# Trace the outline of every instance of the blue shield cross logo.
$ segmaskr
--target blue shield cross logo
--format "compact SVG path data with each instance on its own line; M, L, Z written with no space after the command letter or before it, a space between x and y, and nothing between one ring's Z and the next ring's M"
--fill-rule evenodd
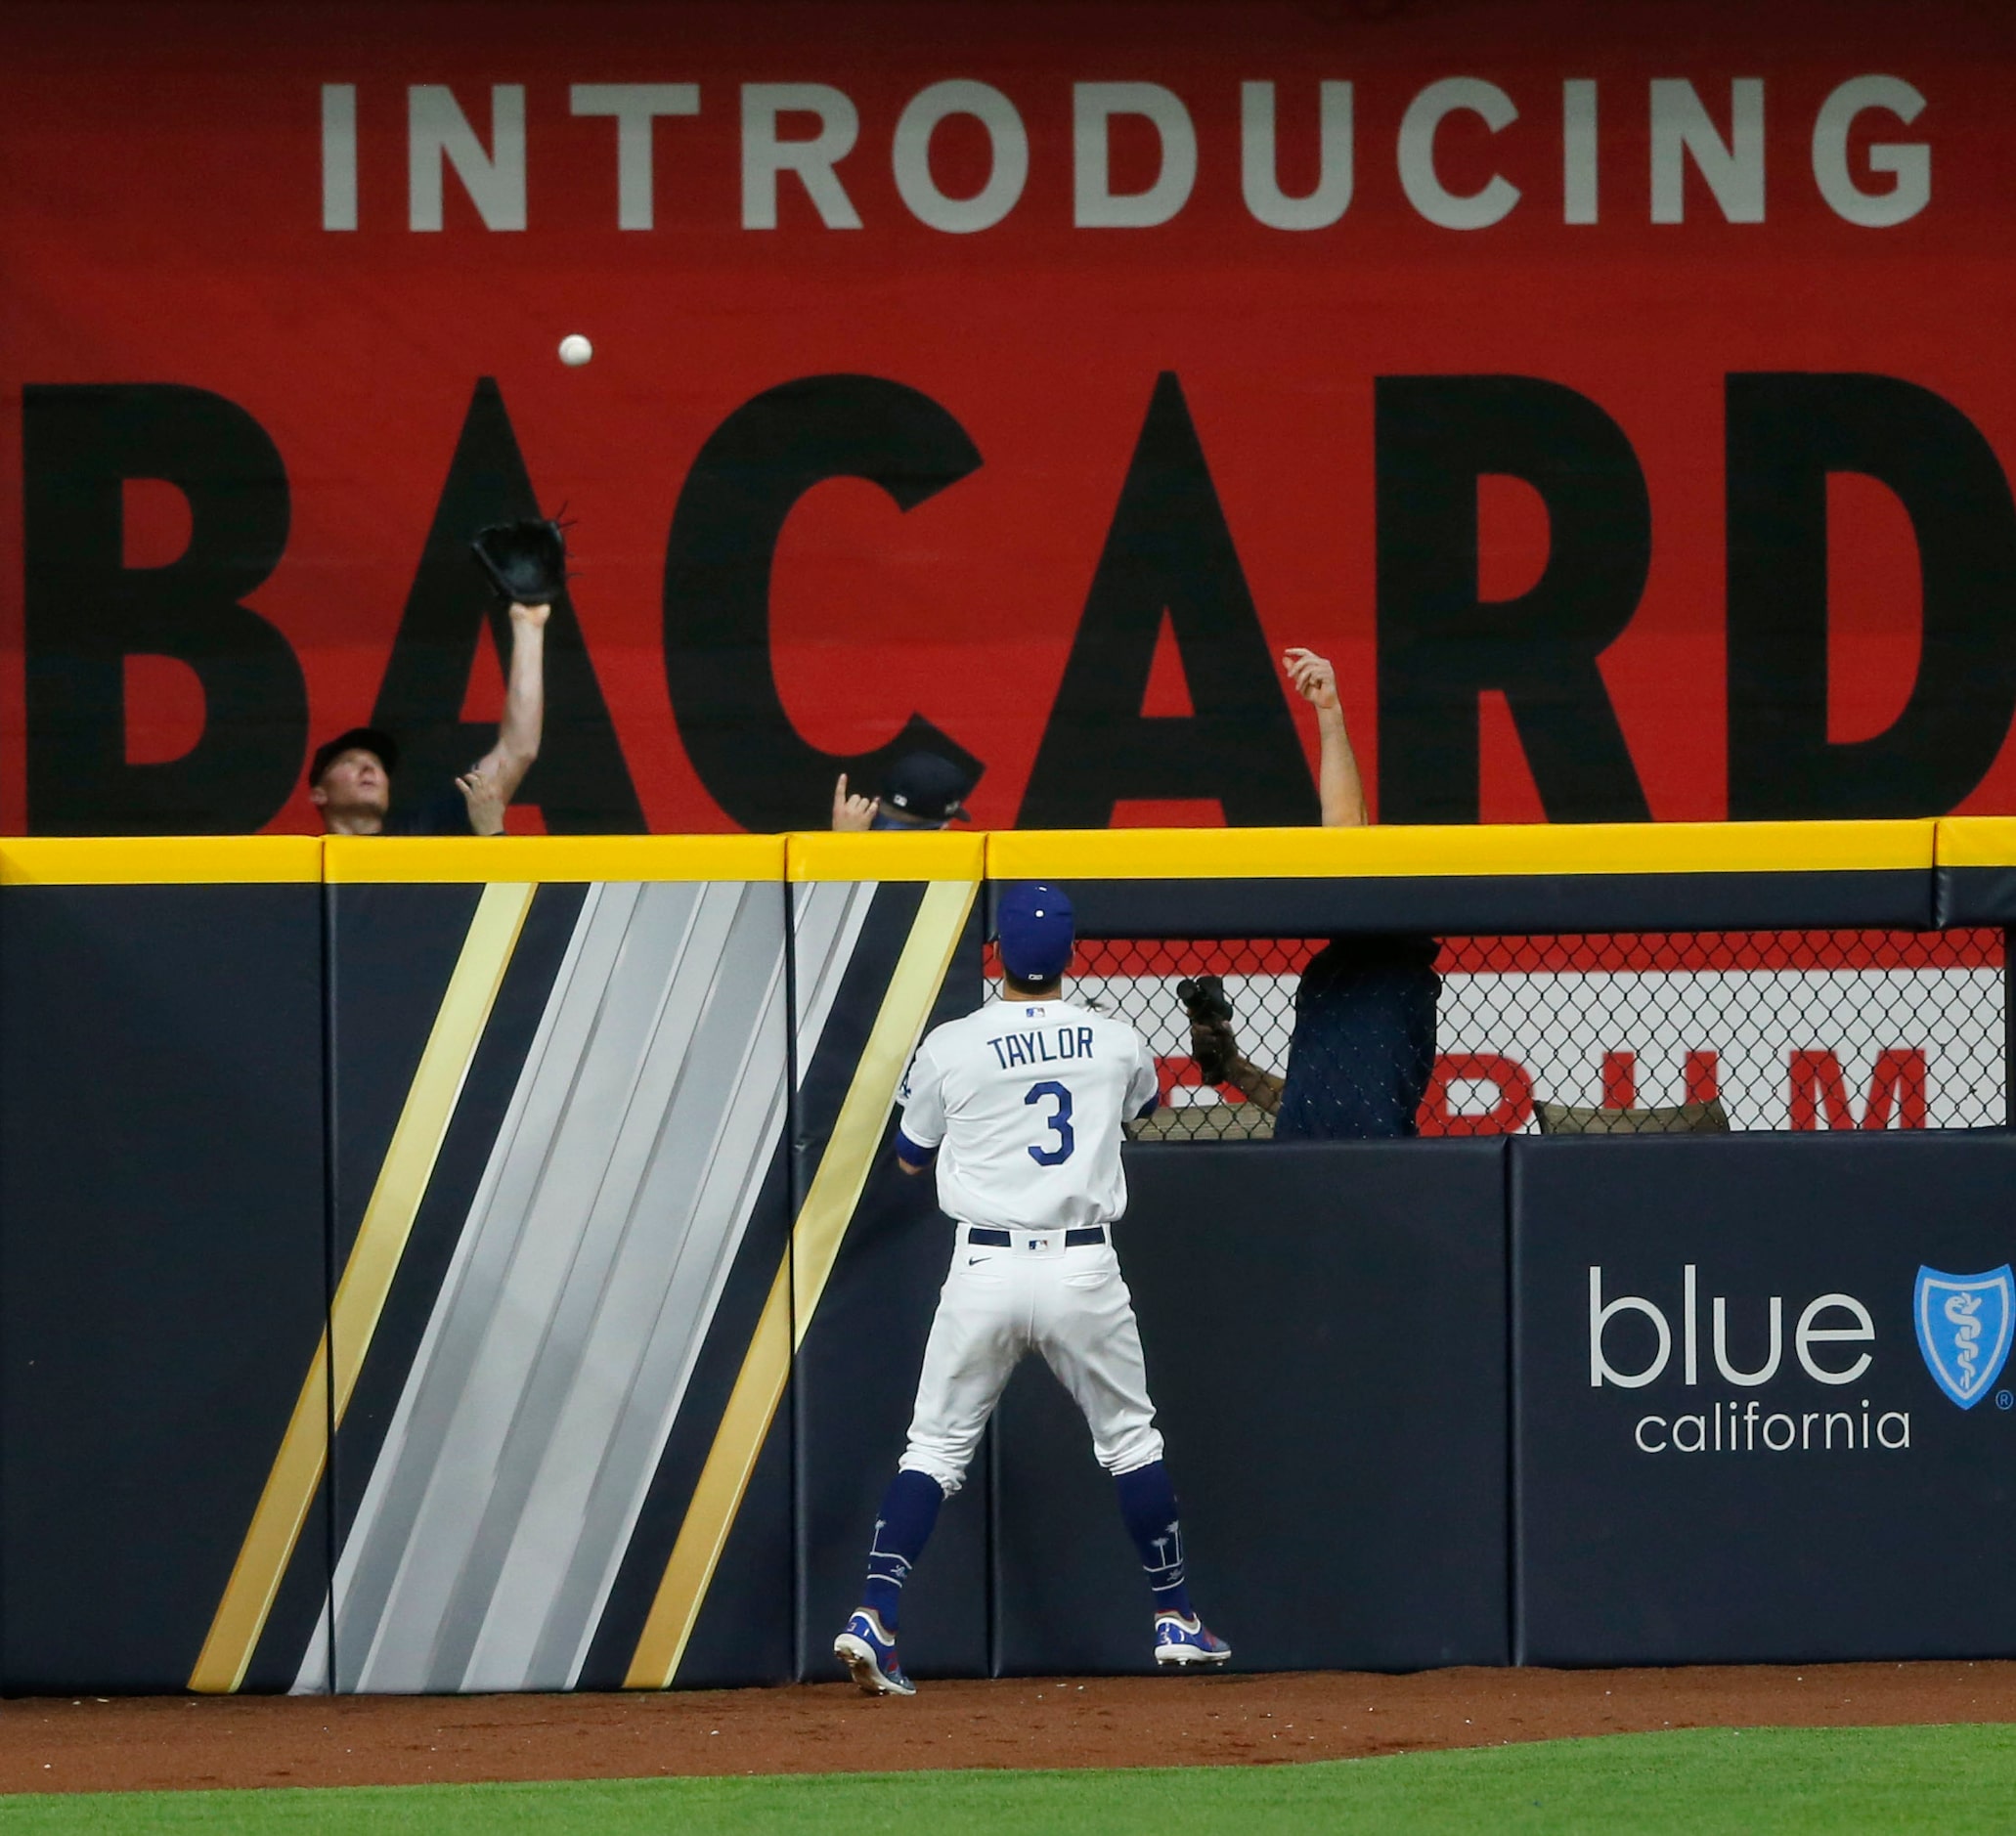
M1955 1276L1921 1266L1917 1274L1913 1310L1919 1346L1929 1371L1946 1394L1962 1409L1971 1409L1994 1385L2009 1354L2016 1318L2016 1276L2008 1263L1998 1269L1974 1276Z

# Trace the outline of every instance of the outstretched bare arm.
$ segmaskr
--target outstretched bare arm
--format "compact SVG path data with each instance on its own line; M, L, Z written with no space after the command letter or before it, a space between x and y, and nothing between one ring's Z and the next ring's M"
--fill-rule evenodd
M1358 766L1346 727L1331 662L1308 649L1297 647L1285 651L1283 661L1293 686L1316 709L1320 738L1319 787L1322 826L1367 826L1369 815Z
M542 738L544 707L544 631L551 608L545 604L530 606L514 603L509 608L512 640L504 712L495 747L474 766L474 773L489 780L500 803L507 806L537 758Z

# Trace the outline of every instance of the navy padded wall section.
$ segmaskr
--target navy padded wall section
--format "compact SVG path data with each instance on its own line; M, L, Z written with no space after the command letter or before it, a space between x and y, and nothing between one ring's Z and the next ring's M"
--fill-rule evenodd
M1988 1375L2008 1344L2016 1140L2002 1133L1520 1140L1512 1144L1517 1540L1521 1662L1600 1665L2009 1656L2016 1647L2016 1580L1998 1528L2016 1507L2016 1399L2007 1370ZM1920 1346L1913 1303L1921 1266L1955 1277L2001 1277L1960 1293L1960 1318L1974 1320L1974 1400L1963 1408L1943 1389ZM1949 1290L1931 1291L1935 1347L1954 1358Z
M1937 871L1937 921L1942 927L1992 926L2008 927L2016 924L2016 867L1942 866Z
M1149 1378L1180 1501L1195 1601L1245 1669L1408 1668L1508 1661L1504 1143L1485 1141L1142 1147L1126 1151L1131 1204L1116 1238L1143 1334ZM995 1422L997 1662L1004 1675L1152 1670L1149 1594L1080 1416L1051 1376L1030 1359L1012 1380Z
M1924 929L1933 922L1933 878L1924 868L1839 871L1448 875L1412 877L1119 879L1072 882L1080 936L1179 938L1402 934L1444 936L1736 929Z
M320 889L312 884L15 886L0 894L0 1688L9 1693L175 1691L187 1686L324 1328L325 1302ZM309 1640L327 1592L326 1524L315 1506L267 1624L290 1649ZM247 1687L286 1687L293 1668L253 1662Z

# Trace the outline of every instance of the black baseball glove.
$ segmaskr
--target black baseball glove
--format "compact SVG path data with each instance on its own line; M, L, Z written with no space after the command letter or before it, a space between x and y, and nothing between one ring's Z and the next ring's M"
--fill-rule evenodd
M564 590L566 575L566 548L562 526L556 521L528 519L484 528L470 544L476 559L504 602L526 605L550 604Z
M1176 994L1190 1021L1193 1054L1205 1083L1223 1083L1233 1061L1238 1057L1238 1045L1232 1026L1233 1008L1220 977L1206 975L1194 980L1186 979L1177 984Z

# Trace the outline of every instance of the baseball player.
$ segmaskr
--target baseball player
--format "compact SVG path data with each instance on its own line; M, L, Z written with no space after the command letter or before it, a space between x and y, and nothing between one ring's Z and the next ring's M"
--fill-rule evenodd
M919 1174L936 1162L940 1206L957 1225L953 1258L927 1343L906 1448L880 1508L861 1604L835 1641L835 1653L870 1694L914 1694L895 1652L900 1593L947 1496L957 1491L1007 1378L1028 1351L1038 1350L1087 1417L1098 1460L1115 1477L1122 1516L1139 1552L1153 1598L1155 1657L1162 1666L1224 1665L1231 1647L1205 1629L1190 1604L1176 1503L1147 1389L1138 1327L1111 1240L1111 1225L1126 1208L1120 1147L1123 1121L1158 1106L1155 1060L1134 1027L1063 999L1061 983L1074 950L1072 903L1051 887L1019 883L1003 891L997 908L997 938L1004 977L1001 1000L934 1029L920 1045L903 1084L896 1150L904 1171Z

